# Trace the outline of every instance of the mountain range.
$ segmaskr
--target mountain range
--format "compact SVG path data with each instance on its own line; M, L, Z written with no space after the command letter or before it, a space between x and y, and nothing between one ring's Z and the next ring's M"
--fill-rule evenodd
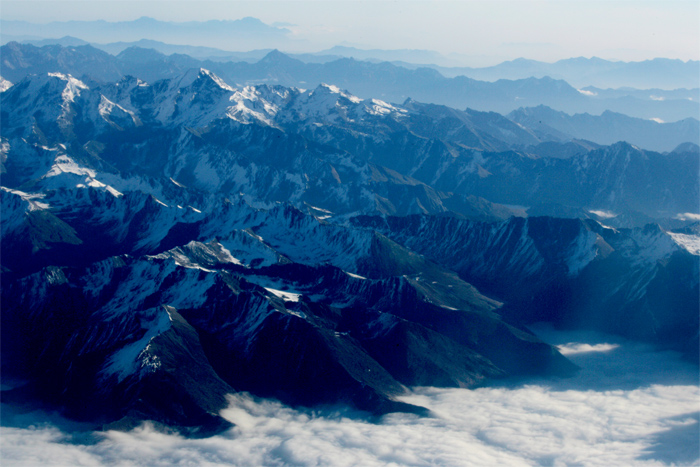
M155 50L133 47L123 50L116 57L88 45L63 47L50 45L39 47L9 42L0 49L3 59L0 69L3 78L15 82L32 73L63 72L85 80L114 81L126 75L136 76L148 82L177 76L192 68L207 68L229 82L242 86L248 84L277 84L289 87L310 88L322 83L331 83L364 98L380 98L385 101L400 103L409 98L419 101L505 114L523 107L547 106L570 114L587 113L598 115L607 110L643 119L658 119L668 122L697 117L700 112L697 91L690 91L691 95L673 93L657 96L657 91L641 92L620 90L614 95L587 90L578 90L564 81L545 77L491 82L479 81L463 76L447 78L432 68L421 68L412 70L385 62L374 63L345 58L324 63L305 63L274 50L256 62L239 61L201 60L182 54L165 55Z
M663 123L630 117L619 113L605 111L599 116L584 114L571 115L543 106L531 108L522 108L507 114L508 118L533 130L542 138L560 138L564 141L575 139L589 140L604 145L614 144L619 141L625 141L636 146L660 152L671 151L681 144L687 142L700 143L700 125L696 119L690 118L671 123Z
M56 44L76 46L90 44L116 55L130 46L146 46L167 54L177 53L191 55L201 59L216 57L244 57L240 50L259 50L253 54L244 54L256 61L272 49L288 47L295 38L289 29L266 24L255 18L248 17L233 21L209 21L169 22L143 17L135 20L118 22L89 21L51 22L39 25L24 21L0 20L4 41L26 41L39 45ZM458 56L446 56L430 50L401 49L397 50L365 49L344 45L339 45L322 51L295 54L295 58L308 62L323 62L344 58L377 62L389 62L409 68L432 67L448 78L463 76L482 81L512 80L549 77L566 81L578 88L589 86L604 88L631 87L645 89L659 87L667 90L679 88L698 88L698 76L700 72L700 60L685 61L660 58L636 62L607 60L597 57L576 57L549 63L521 58L486 67L467 67L458 65L466 59ZM73 36L70 41L58 39ZM189 44L182 47L170 44Z
M697 88L700 71L700 61L696 60L685 61L659 58L637 62L610 61L595 57L577 57L549 63L521 58L501 63L492 67L475 68L457 67L451 68L441 67L437 69L448 78L461 75L480 80L491 81L502 79L509 79L513 80L534 77L538 78L546 76L567 81L577 87L591 86L605 88L615 88L628 87L645 89L659 87L668 90L679 88Z
M178 44L185 43L195 46L205 46L210 43L235 43L242 49L266 47L276 47L289 41L290 30L268 25L257 19L250 17L234 20L221 20L178 22L161 21L145 16L135 20L111 22L102 20L96 21L68 21L37 24L25 21L1 20L0 25L5 36L19 36L22 40L37 40L69 36L76 36L89 42L103 42L136 41L146 38L163 42Z
M409 386L473 387L509 376L568 376L576 366L526 328L542 320L563 328L605 330L697 357L700 240L697 221L699 153L696 145L685 144L665 155L620 142L607 147L580 140L543 139L544 132L493 113L407 100L401 105L359 96L326 83L308 89L266 84L242 87L207 69L193 68L156 81L128 76L90 48L31 49L12 44L3 50L3 77L8 63L23 63L35 71L0 93L2 174L2 341L3 402L30 408L39 401L69 416L106 428L128 428L146 418L192 436L208 436L231 426L219 415L228 394L240 390L302 406L346 404L374 415L395 411L426 413L425 409L395 400ZM299 63L275 52L256 64L235 65L288 71ZM38 71L48 64L104 71L102 78L82 81L62 70ZM16 60L27 50L45 56L45 61ZM153 51L130 50L148 64Z

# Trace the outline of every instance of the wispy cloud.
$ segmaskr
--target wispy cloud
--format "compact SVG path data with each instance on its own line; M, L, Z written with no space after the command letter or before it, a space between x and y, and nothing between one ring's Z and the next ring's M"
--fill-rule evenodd
M578 92L585 95L590 96L597 96L597 93L589 90L581 89L577 89Z
M700 214L694 213L680 213L675 216L676 219L685 220L695 220L700 221Z
M567 344L556 346L563 355L570 355L582 353L595 352L607 352L615 349L619 347L619 344L614 344L604 343L591 345L586 343L569 343Z

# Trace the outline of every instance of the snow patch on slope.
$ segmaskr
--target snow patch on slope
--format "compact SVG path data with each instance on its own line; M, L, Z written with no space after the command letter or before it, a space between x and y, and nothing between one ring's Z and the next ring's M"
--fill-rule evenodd
M200 68L200 74L204 74L206 75L214 81L221 89L234 92L236 90L230 86L222 80L222 79L212 72L206 69L202 68Z
M154 338L172 327L172 319L167 309L164 306L154 319L148 322L143 323L143 327L146 331L142 338L137 341L125 346L110 356L100 374L104 378L112 376L116 376L120 382L129 375L135 374L138 370L147 371L152 371L158 368L160 365L155 356L146 355L151 342Z
M64 104L74 102L75 98L80 95L81 90L86 90L90 88L82 82L74 78L70 75L66 75L61 73L48 73L48 76L53 77L59 78L61 80L66 81L66 85L62 93L62 96Z
M137 126L141 126L141 123L134 112L125 108L120 105L113 102L108 99L103 95L100 95L100 102L98 106L98 113L102 119L111 125L119 128L119 125L111 118L113 117L121 120L127 117L131 123Z
M700 236L694 235L675 233L670 232L668 233L675 243L692 254L695 255L700 255Z
M385 102L377 99L369 99L365 104L365 111L371 115L380 116L388 115L394 113L401 115L407 113L407 111L403 109L400 109Z
M569 271L569 275L573 276L578 274L583 269L597 256L596 242L599 236L592 232L585 232L577 236L577 237L572 246L573 247L571 252L568 256L566 262Z
M0 93L4 92L14 85L14 84L0 76Z
M635 229L631 231L624 250L623 254L632 260L634 264L650 264L669 257L673 252L677 251L679 247L675 240L666 232L662 230L656 225L649 225L641 229Z
M262 238L250 232L242 230L234 230L227 237L219 239L221 245L222 251L227 253L242 265L247 266L254 264L258 267L263 267L278 263L281 258L280 254L264 242Z
M105 190L115 197L121 197L122 193L110 186L97 180L95 170L80 166L72 159L64 153L59 153L50 169L42 178L42 185L44 189L79 188L87 188L87 187Z
M271 126L274 125L273 120L280 108L279 105L264 98L268 97L279 100L285 100L288 96L288 92L284 93L278 92L265 87L258 88L251 86L247 86L242 89L234 92L229 101L236 104L228 108L228 117L241 123L246 123L261 122ZM266 92L264 97L262 92L263 88Z
M37 201L37 200L45 198L45 194L41 193L26 193L21 191L8 188L4 187L0 187L0 190L20 197L23 201L27 203L27 208L29 211L49 209L49 204ZM5 215L4 217L3 221L6 221Z
M50 177L59 175L63 173L72 173L78 175L85 175L91 178L95 177L96 173L94 170L82 167L76 163L69 157L62 153L61 155L57 156L50 170L46 175L46 177Z
M284 301L291 302L298 302L301 295L302 294L298 294L284 291L271 288L265 287L265 291L266 290L276 296L283 299Z

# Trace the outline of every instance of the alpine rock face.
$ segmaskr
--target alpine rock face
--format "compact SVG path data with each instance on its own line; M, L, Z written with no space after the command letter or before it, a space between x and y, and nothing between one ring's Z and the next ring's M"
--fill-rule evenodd
M408 101L402 105L360 98L329 84L309 90L279 86L232 86L210 71L196 68L151 84L128 75L110 83L84 82L64 73L34 74L2 91L2 372L13 388L3 392L3 401L20 405L41 401L73 417L107 427L127 428L147 418L195 437L224 430L229 424L218 415L230 393L240 390L302 406L344 403L377 415L393 411L425 412L395 399L406 387L420 385L471 387L511 375L569 375L577 368L527 329L526 324L544 320L560 326L601 329L685 351L697 341L698 225L677 219L675 231L652 225L625 228L602 225L613 210L666 219L697 211L697 154L685 149L665 156L622 143L583 150L568 158L551 158L526 151L542 143L535 132L500 115ZM528 211L555 199L581 216L528 217Z

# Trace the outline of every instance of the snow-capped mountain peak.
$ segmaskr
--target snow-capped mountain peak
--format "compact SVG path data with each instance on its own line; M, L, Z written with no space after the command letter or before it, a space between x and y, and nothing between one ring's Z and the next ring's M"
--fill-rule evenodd
M232 119L242 123L260 122L270 126L274 126L274 120L281 107L289 100L292 90L287 88L277 89L267 86L247 86L243 88L235 91L230 97L230 101L233 105L227 109L227 115Z
M346 91L341 90L340 88L334 85L330 85L325 83L322 83L313 90L309 92L309 96L316 96L332 94L336 94L354 103L360 103L362 100Z
M68 74L68 75L60 73L48 73L48 77L54 77L66 82L65 86L62 93L62 97L65 103L69 102L73 102L76 97L80 95L81 90L85 90L90 89L84 83Z

